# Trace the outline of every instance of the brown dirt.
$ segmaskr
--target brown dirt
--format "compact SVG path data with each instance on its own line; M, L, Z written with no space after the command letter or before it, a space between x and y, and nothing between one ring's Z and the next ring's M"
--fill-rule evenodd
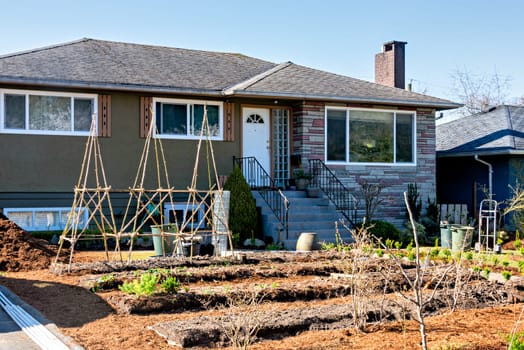
M89 350L134 349L148 350L159 349L177 349L148 328L162 322L184 321L202 316L220 316L223 311L211 310L139 315L123 315L116 312L107 300L122 293L118 291L92 293L84 286L87 272L58 275L52 273L46 268L54 257L54 251L41 242L29 236L19 228L0 218L0 276L0 283L10 289L41 312L59 327L61 331ZM524 331L524 322L517 323L523 307L522 303L510 305L464 310L426 317L429 348L434 349L506 349L508 344L503 337L517 324L519 331ZM253 350L316 349L414 349L419 347L420 340L418 325L413 321L401 320L368 326L366 333L357 333L351 328L328 330L316 330L302 331L284 338L264 341L251 346ZM350 302L346 297L336 297L329 299L300 300L267 304L280 310L307 308L342 304ZM100 261L104 255L98 252L79 252L74 259L79 262ZM223 280L211 281L201 281L194 285L200 287L225 285ZM282 283L283 276L262 279L264 284ZM311 276L295 276L288 281L298 282L310 280ZM243 276L246 283L259 281L260 276ZM302 259L297 257L295 261L284 263L280 266L297 265ZM336 261L336 256L325 260ZM239 283L241 281L231 281L226 284ZM278 267L277 262L271 263Z
M0 212L0 271L26 271L36 269L43 269L48 267L55 258L57 253L56 249L47 245L47 242L35 238L14 223L9 220Z

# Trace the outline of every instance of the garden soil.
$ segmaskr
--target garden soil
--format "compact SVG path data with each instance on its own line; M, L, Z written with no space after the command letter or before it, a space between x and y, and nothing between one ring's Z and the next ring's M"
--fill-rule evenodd
M49 247L42 241L36 240L4 217L0 217L0 284L7 287L57 325L64 334L70 336L87 350L138 349L145 350L180 349L168 343L151 328L159 324L183 322L200 317L221 317L225 313L219 309L182 311L169 313L139 314L123 314L116 311L108 301L122 292L116 290L94 293L83 285L89 272L62 274L52 273L48 267L54 258L56 250ZM506 337L516 325L517 330L524 332L524 321L518 321L523 309L523 304L495 306L441 313L427 318L426 327L430 349L507 349ZM313 328L254 344L251 348L255 350L314 349L418 349L420 342L419 328L416 322L405 319L369 325L364 332L357 332L351 328L329 329ZM351 302L345 296L326 299L302 300L274 303L260 304L261 309L284 311L331 308ZM85 262L103 261L104 254L100 252L77 252L74 261ZM282 283L282 277L267 278L262 281L256 276L245 276L239 283ZM223 280L198 282L198 288L214 287L224 285ZM311 276L294 276L293 281L307 281ZM238 283L229 280L228 284Z

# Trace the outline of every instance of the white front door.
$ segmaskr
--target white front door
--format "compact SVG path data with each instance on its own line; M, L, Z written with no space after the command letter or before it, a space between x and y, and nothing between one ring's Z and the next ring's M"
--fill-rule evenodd
M270 114L269 109L259 108L243 108L243 144L242 142L243 157L255 157L267 173L271 175L270 146ZM247 169L244 170L244 175L250 185L266 185L262 183L260 178L256 179L254 174L248 174Z

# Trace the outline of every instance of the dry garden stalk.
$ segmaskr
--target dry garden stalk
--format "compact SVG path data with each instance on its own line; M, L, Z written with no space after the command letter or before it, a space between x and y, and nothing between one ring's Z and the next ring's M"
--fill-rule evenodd
M226 312L224 316L220 318L219 327L221 331L236 349L247 350L253 344L262 325L266 323L271 313L262 309L261 304L264 299L263 287L258 289L256 288L249 293L242 294L230 293L227 299L225 308Z

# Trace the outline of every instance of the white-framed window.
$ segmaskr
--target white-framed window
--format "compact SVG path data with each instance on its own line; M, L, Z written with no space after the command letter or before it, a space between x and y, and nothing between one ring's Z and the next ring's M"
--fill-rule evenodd
M223 136L223 106L222 102L210 101L188 100L158 98L154 98L153 101L155 119L156 123L157 137L179 139L198 139L202 130L204 111L206 108L211 140L222 140Z
M0 90L0 132L5 133L32 134L71 135L85 136L89 134L92 118L97 110L97 94L83 94L59 92L19 90Z
M50 208L4 208L3 212L8 218L26 231L46 231L63 230L68 222L68 218L71 212L71 208L63 207L56 208L52 207ZM75 220L78 220L78 228L82 229L86 227L88 218L88 211L83 208L77 208L77 215L75 215Z
M180 229L182 224L186 223L186 228L197 229L201 228L205 228L206 224L204 216L204 209L196 204L190 204L179 202L174 203L168 203L164 204L164 216L168 223L175 223L175 219Z
M325 114L325 161L332 164L346 164L350 163L367 164L381 164L412 165L416 164L416 112L408 111L346 108L342 107L326 107Z

